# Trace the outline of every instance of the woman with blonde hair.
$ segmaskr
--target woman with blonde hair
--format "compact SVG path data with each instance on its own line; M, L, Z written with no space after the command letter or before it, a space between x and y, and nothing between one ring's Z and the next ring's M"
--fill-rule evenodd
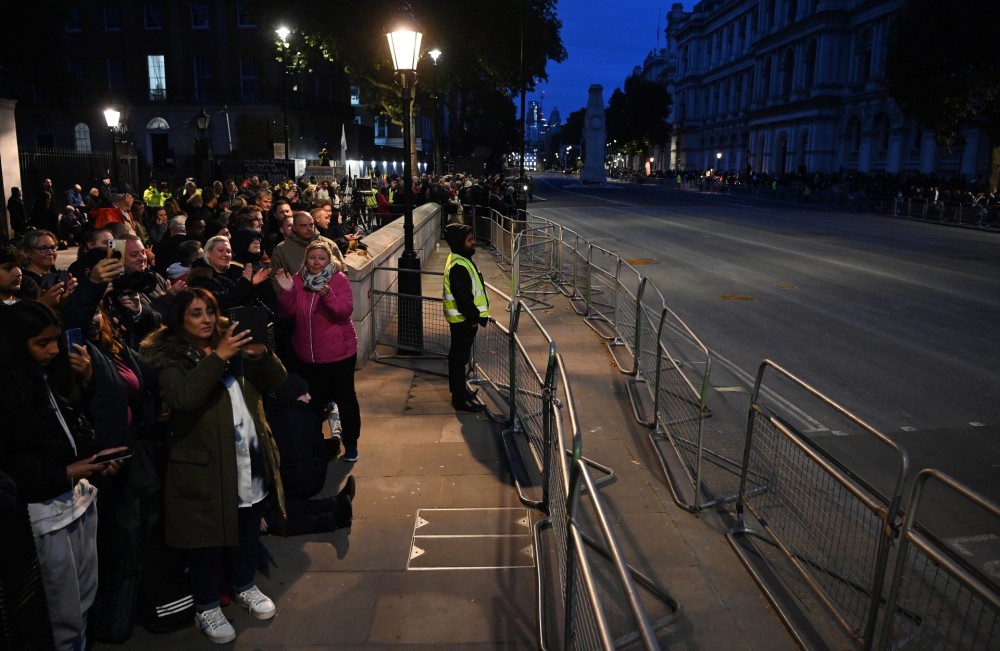
M359 340L352 321L353 301L351 287L341 262L336 259L328 243L319 238L306 245L304 264L300 272L293 275L283 270L278 271L276 277L280 289L278 300L282 313L295 319L292 337L293 351L301 364L300 373L307 380L315 407L324 411L332 400L340 411L345 462L353 462L358 460L357 446L361 427L360 409L355 389L354 376Z

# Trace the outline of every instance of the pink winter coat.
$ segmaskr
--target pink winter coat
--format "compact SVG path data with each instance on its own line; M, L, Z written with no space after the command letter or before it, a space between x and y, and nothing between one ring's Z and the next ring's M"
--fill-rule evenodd
M295 319L292 337L294 350L298 358L305 363L329 363L347 359L358 352L358 338L352 320L353 300L349 279L342 273L335 273L330 281L330 292L324 297L305 289L301 273L293 274L293 290L277 292L282 313Z

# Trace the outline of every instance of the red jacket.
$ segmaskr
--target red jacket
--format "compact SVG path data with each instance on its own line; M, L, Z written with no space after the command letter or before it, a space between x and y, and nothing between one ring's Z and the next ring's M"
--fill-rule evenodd
M304 288L302 274L293 274L293 290L279 292L279 303L282 313L295 319L292 337L293 348L298 358L305 363L329 363L346 359L358 353L358 338L352 320L353 298L349 279L342 273L335 273L330 281L330 291L325 297Z

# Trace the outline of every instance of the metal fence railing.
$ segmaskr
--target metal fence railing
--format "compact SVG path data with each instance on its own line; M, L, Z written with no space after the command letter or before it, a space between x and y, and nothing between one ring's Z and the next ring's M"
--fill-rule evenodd
M888 595L884 618L877 645L878 649L937 650L985 650L1000 648L1000 594L996 580L998 576L997 565L1000 558L1000 507L939 471L927 469L917 476L906 510L906 518L899 535L899 545L891 578L887 583ZM935 498L946 494L949 517L957 510L966 514L965 521L975 524L961 536L953 536L954 526L947 523L937 527L941 509L933 509Z
M697 181L685 181L678 188L685 190L721 194L728 194L804 204L819 207L925 220L990 229L1000 227L1000 204L987 205L970 197L959 200L942 198L937 200L920 196L912 197L874 195L840 189L823 189L806 191L803 184L774 187L753 184L727 183L702 179Z
M528 497L523 486L516 487L523 502L541 509L547 516L534 528L539 578L539 641L541 648L610 650L639 644L646 649L660 649L655 632L679 618L680 604L656 582L631 567L624 559L614 526L601 501L597 485L614 477L613 471L583 457L583 445L564 365L556 354L556 344L522 299L512 305L509 325L492 319L477 335L473 352L474 379L498 405L506 408L503 418L508 425L501 436L515 482L521 474L515 466L528 465L541 479L541 498ZM439 373L451 338L438 296L414 296L383 290L373 292L372 336L376 344L375 361L408 366ZM664 614L652 621L637 586L642 586ZM420 303L420 327L414 327L399 305ZM488 284L492 305L511 305L511 298ZM550 566L558 579L555 590L547 586L543 571ZM436 279L423 285L438 286L442 274L424 271L421 276ZM567 448L564 427L573 429L572 449ZM375 274L399 274L398 268L380 267ZM388 277L376 278L376 286L392 287ZM542 549L551 549L556 563L548 563ZM543 543L543 532L550 529L557 533ZM379 352L378 347L397 349L395 355ZM591 475L595 470L607 475L599 481ZM527 465L521 455L522 449L533 463ZM419 329L421 338L412 335Z
M773 561L768 567L786 581L800 580L809 586L849 637L862 648L870 648L874 640L890 551L898 518L902 487L908 465L907 453L888 438L781 367L766 359L760 366L751 400L737 509L738 524L726 535L734 549L794 634L797 630L794 619L780 599L775 598L774 585L760 569L759 560L766 556L749 538L764 541L779 549L793 578L785 578L785 565ZM887 451L886 469L895 480L888 495L868 484L791 425L787 414L781 414L774 406L765 405L761 390L766 376L778 378L843 417L843 427L853 426L851 433Z
M536 549L544 549L547 541L555 550L556 566L550 570L558 580L548 580L545 563L537 564L539 588L544 595L545 586L560 590L561 599L541 599L540 604L557 602L562 608L556 611L539 607L539 634L542 648L610 650L639 645L644 649L660 649L656 631L676 621L682 612L679 602L653 581L627 564L608 513L582 453L583 443L571 389L562 358L558 355L545 380L547 409L552 413L553 431L548 441L551 470L547 476L548 517L535 524ZM664 613L654 622L640 593L639 584L653 596L655 607ZM554 534L544 537L548 529Z

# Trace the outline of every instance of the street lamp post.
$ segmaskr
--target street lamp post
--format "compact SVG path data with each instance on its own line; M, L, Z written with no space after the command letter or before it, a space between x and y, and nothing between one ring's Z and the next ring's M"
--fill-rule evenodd
M286 160L290 160L290 150L288 116L288 97L287 86L288 68L287 61L283 61L282 87L283 109L284 158ZM283 45L283 60L287 55L288 46L287 39L291 31L285 26L279 26L275 31L281 40Z
M209 148L208 131L211 121L211 117L202 106L200 113L196 115L194 120L196 127L196 139L197 178L203 183L209 183L211 174L206 173L206 164L209 157L208 152Z
M439 128L438 120L439 108L439 90L437 86L438 79L437 66L438 60L442 53L440 49L434 48L428 52L432 59L434 64L434 92L433 97L434 101L432 127L432 134L434 150L433 155L433 168L435 173L439 175L442 173Z
M716 153L716 157L717 161L716 167L717 171L721 171L721 162L723 155L721 151Z
M121 118L121 112L109 107L104 112L107 126L112 138L112 152L114 163L114 170L116 177L116 185L120 191L125 191L127 186L131 188L131 180L127 157L128 151L127 126Z
M397 340L400 348L410 353L419 352L422 346L422 310L420 260L414 246L413 202L412 183L411 116L412 87L416 84L422 34L412 17L407 15L398 18L396 24L386 34L395 74L395 79L401 90L404 163L403 168L404 220L404 251L398 262L398 282L399 300Z

